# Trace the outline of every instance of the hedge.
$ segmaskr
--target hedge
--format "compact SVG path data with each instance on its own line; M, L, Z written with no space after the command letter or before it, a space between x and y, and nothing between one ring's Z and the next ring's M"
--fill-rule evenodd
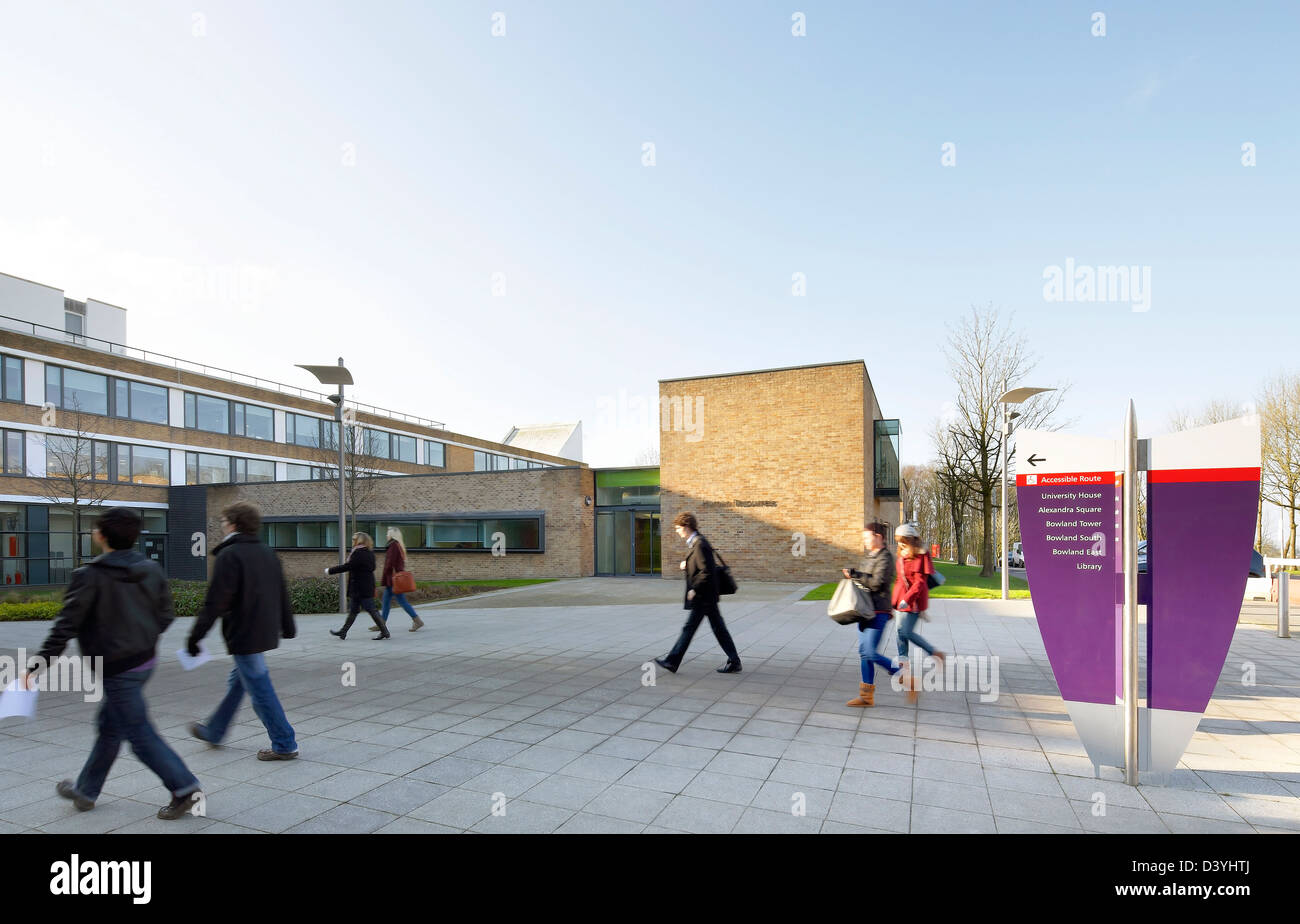
M0 621L41 620L51 620L58 616L62 606L61 602L49 601L34 601L17 603L5 602L0 604Z

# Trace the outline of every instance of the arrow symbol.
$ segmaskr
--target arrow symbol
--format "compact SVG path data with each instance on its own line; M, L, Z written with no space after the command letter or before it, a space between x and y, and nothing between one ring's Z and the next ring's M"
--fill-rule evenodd
M1045 457L1037 457L1035 453L1030 455L1027 460L1031 466L1036 466L1038 462L1046 461Z

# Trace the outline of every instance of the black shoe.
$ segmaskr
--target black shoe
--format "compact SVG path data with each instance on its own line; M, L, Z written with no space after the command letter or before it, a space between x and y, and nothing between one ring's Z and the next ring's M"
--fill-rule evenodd
M330 634L335 636L342 640L346 640L346 633L340 630L329 630Z
M88 811L94 808L96 802L78 793L72 780L64 780L56 784L56 791L59 796L71 800L79 811Z
M678 669L677 667L672 665L662 658L655 658L654 661L657 665L667 670L671 673L676 673Z
M372 640L386 640L392 638L391 634L385 630L382 634L378 635L372 637Z
M200 791L195 792L181 797L173 797L169 804L159 809L157 813L157 818L165 820L176 820L191 812L192 807L203 797Z
M723 666L717 669L717 672L725 674L732 673L738 673L742 671L741 662L728 660Z

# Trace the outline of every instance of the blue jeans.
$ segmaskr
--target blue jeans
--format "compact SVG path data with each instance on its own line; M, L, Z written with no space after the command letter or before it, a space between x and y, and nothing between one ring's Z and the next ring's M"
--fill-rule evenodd
M124 739L129 742L137 758L159 776L166 788L176 797L186 796L201 789L199 782L180 757L161 737L150 723L142 690L153 669L140 671L130 671L103 679L104 697L97 716L98 735L87 760L75 784L77 792L91 800L97 799Z
M934 654L935 649L914 629L921 614L900 609L900 623L897 637L898 655L899 659L907 659L909 654L908 643L913 643L930 655Z
M870 624L859 624L859 651L861 662L861 675L863 683L874 684L874 666L878 664L888 672L891 676L898 671L891 661L877 651L882 633L890 618L890 613L877 613Z
M245 691L248 692L254 711L265 727L270 737L273 750L279 753L292 753L298 750L293 729L289 723L271 683L264 655L258 653L247 655L233 655L234 667L229 675L228 692L203 728L205 740L215 744L223 739L241 703Z
M416 612L406 599L405 594L395 594L390 586L385 586L383 592L381 617L385 623L387 622L391 604L394 598L410 617L414 621L419 619Z

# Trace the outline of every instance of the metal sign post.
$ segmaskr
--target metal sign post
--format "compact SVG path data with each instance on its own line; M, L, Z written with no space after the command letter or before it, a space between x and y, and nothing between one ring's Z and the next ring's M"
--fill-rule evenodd
M1124 424L1123 450L1124 454L1123 497L1123 564L1124 596L1122 638L1125 782L1132 786L1138 785L1138 690L1137 545L1138 541L1137 518L1137 428L1134 403L1130 400Z

